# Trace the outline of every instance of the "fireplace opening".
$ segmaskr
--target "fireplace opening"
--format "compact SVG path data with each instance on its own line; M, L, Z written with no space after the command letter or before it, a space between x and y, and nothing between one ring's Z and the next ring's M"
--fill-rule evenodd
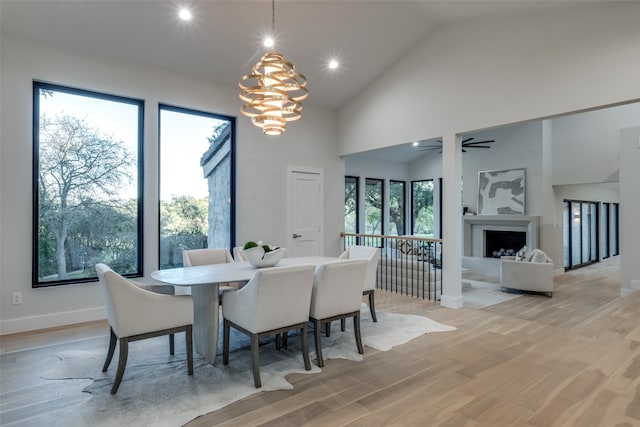
M521 248L526 245L526 232L515 231L485 230L485 234L484 238L485 244L485 257L491 257L498 258L502 256L514 255Z

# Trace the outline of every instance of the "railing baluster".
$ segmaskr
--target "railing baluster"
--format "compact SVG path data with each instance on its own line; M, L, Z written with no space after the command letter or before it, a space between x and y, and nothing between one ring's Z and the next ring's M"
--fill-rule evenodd
M442 281L442 247L443 243L442 239L424 238L409 236L397 236L351 233L341 233L344 249L357 244L381 248L377 274L377 288L418 298L438 301L442 291L442 282L438 291L438 280Z

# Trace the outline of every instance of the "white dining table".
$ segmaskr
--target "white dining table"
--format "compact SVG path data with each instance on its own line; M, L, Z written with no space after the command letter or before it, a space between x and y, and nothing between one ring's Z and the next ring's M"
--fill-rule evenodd
M204 357L210 364L215 364L218 343L219 327L219 284L230 282L246 282L250 280L258 269L247 262L235 262L158 270L152 272L151 277L155 280L177 286L190 286L194 305L193 339L196 351ZM317 266L325 262L338 260L334 257L311 256L313 257L294 257L281 259L277 266L290 266L310 264Z

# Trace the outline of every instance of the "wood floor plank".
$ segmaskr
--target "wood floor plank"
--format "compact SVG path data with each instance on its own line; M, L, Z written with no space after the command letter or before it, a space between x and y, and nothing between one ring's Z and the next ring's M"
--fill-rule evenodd
M188 422L189 427L221 426L433 426L506 427L599 426L640 427L640 292L620 299L619 259L615 258L556 276L553 298L527 295L482 309L447 309L436 303L382 291L376 291L376 305L379 310L423 315L458 328L455 332L427 334L384 353L365 347L364 361L328 360L321 373L312 375L292 374L287 377L294 389L259 393ZM46 413L53 417L79 403L69 399L56 399L47 382L32 374L58 352L92 340L102 348L106 348L108 329L103 321L0 337L0 374L2 423L9 421L27 425L33 413Z

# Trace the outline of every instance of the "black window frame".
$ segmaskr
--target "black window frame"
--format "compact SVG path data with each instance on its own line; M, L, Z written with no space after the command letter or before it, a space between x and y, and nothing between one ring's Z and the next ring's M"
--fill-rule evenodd
M620 213L620 204L616 202L613 203L611 203L611 207L612 211L610 217L610 238L614 239L614 241L610 248L610 256L620 256Z
M161 166L162 156L161 114L163 110L179 113L192 115L226 121L230 122L231 133L230 140L230 161L231 165L230 188L231 201L230 206L230 247L228 248L232 254L236 242L236 175L237 168L236 165L237 154L236 145L236 117L194 109L192 108L178 106L166 103L158 103L157 115L158 135L157 149L158 155L157 175L158 189L158 228L157 232L158 240L158 244L157 259L158 265L161 269L161 223L160 219L161 211L161 195L160 197L162 171Z
M602 240L603 238L602 247L602 259L610 258L611 254L611 250L610 223L610 202L603 202L601 208L602 216L601 220L602 232Z
M366 193L366 189L368 182L374 182L379 183L380 187L380 196L381 204L380 211L381 209L380 225L381 235L384 235L385 231L386 231L385 226L385 198L384 179L380 178L374 178L367 177L365 180L365 188L364 213L366 217L366 205L367 207ZM366 226L366 218L365 219L365 233L367 233Z
M432 182L433 190L435 192L435 180L432 178L428 179L411 180L411 208L410 212L411 218L411 234L414 235L415 233L415 222L414 203L415 197L414 184L420 182ZM434 214L434 223L435 221L435 212ZM442 206L442 203L439 204ZM432 201L433 204L433 198Z
M345 175L345 188L348 180L352 180L355 184L355 234L358 234L360 231L360 178L355 176ZM346 198L346 192L345 195Z
M32 103L32 144L33 148L32 161L32 272L32 288L40 288L67 285L98 282L98 275L72 279L66 279L41 282L39 278L39 219L40 151L40 90L46 90L116 102L120 102L138 107L137 167L137 208L136 271L132 273L123 273L125 277L143 277L144 241L144 200L143 196L144 182L144 116L145 104L144 100L58 84L33 80Z
M397 180L389 179L389 197L391 198L392 191L391 186L394 184L402 184L402 218L403 220L402 225L402 230L397 230L399 236L406 235L407 227L407 181L401 180ZM389 206L389 215L391 218L391 206Z
M583 267L600 261L600 229L601 225L600 218L599 202L583 200L563 199L563 224L569 225L567 229L563 231L563 245L569 245L565 248L563 247L563 258L566 252L567 258L563 262L565 271ZM588 229L589 239L594 239L592 244L595 250L593 254L590 246L588 249L589 256L584 257L584 223L583 214L585 206L588 207L589 215L588 226L595 226L595 230ZM576 256L573 245L574 233L572 224L577 221L580 225L578 230L580 246L580 253ZM577 213L574 213L573 208L578 207Z

